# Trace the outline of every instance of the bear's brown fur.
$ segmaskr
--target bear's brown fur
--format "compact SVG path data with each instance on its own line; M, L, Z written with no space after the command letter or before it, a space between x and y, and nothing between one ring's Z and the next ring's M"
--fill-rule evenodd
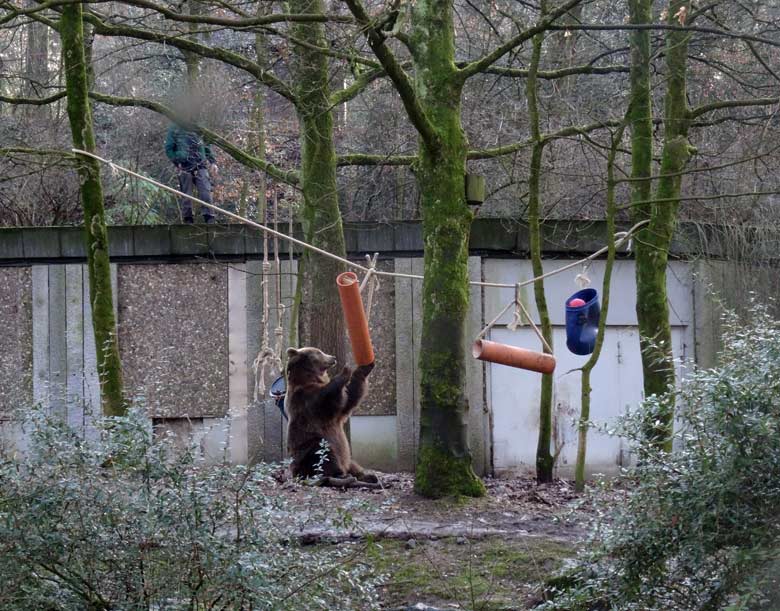
M287 352L288 360L286 369L287 383L285 406L288 417L288 450L292 459L292 476L302 478L312 478L321 476L326 486L329 479L342 481L358 479L362 482L376 483L376 476L365 472L351 457L351 451L344 427L352 411L357 407L367 388L366 378L373 368L373 364L357 368L353 371L346 367L331 380L327 371L336 364L336 358L312 347L305 347L299 349L289 348ZM323 438L327 443L327 460L322 460L320 449Z

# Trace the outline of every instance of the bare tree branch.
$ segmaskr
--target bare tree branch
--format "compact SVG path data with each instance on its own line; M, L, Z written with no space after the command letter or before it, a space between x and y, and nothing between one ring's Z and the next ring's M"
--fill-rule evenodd
M194 41L181 33L175 32L156 32L126 25L112 25L105 21L103 17L94 12L84 12L84 21L93 26L95 33L104 36L115 36L132 38L170 45L182 50L212 59L218 60L241 69L252 75L271 89L294 104L297 100L291 88L281 80L266 70L256 62L252 61L241 55L225 49L211 47Z
M459 70L460 78L466 79L484 71L506 54L516 47L529 40L535 35L550 28L550 24L560 17L566 14L583 0L568 0L565 4L551 11L534 26L523 31L495 49L495 50L481 58L469 63Z
M428 149L435 150L439 148L440 144L439 137L425 113L417 98L410 78L387 45L384 37L379 33L360 0L344 0L362 29L373 51L385 70L388 77L392 80L410 119Z

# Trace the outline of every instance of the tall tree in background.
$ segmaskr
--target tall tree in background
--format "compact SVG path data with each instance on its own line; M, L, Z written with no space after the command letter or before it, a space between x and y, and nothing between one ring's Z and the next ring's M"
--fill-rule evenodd
M633 222L649 220L653 213L652 195L653 127L651 85L651 29L636 29L629 33L630 51L630 76L631 84L628 116L631 130L631 156L632 170L631 209ZM656 340L658 318L650 309L650 304L643 301L642 297L651 297L653 305L658 302L647 294L654 289L654 283L647 285L650 278L648 272L656 267L653 261L658 255L651 247L650 225L646 225L637 235L635 250L636 254L637 314L639 326L645 396L666 392L670 381L665 371L658 371L654 353L649 346ZM631 25L648 25L652 23L652 0L629 0L629 20ZM659 316L668 313L665 301Z
M420 353L420 437L415 480L415 491L430 498L451 495L482 496L486 490L472 468L472 459L467 440L466 417L468 406L465 391L465 323L469 292L467 267L469 234L472 216L465 199L465 175L468 146L461 124L461 97L465 75L455 66L454 47L453 9L451 0L420 0L411 7L411 30L405 42L410 51L415 71L414 80L405 72L387 45L385 34L376 29L360 0L346 1L361 26L365 28L369 44L397 88L410 120L419 133L418 159L414 168L420 190L423 221L424 263L422 335Z
M294 66L296 109L300 125L301 161L300 174L304 203L301 219L305 240L317 247L345 258L346 250L338 197L332 104L329 80L328 57L320 51L328 46L322 22L301 22L292 24L290 33L300 44L294 44L295 61ZM341 309L334 278L345 269L343 264L332 259L322 257L306 249L300 258L296 301L300 333L305 343L319 347L336 356L341 364L347 362L346 340L343 316L333 314ZM290 7L294 13L326 16L322 0L291 0Z
M409 33L399 32L396 26L397 14L388 18L372 18L359 0L345 0L366 35L369 45L390 78L419 137L418 153L414 168L420 193L423 220L424 266L422 337L420 353L420 438L414 489L425 496L465 495L476 496L484 494L484 486L474 473L467 439L466 416L469 408L465 391L465 319L468 307L468 245L472 216L465 199L465 176L469 148L462 124L462 97L465 81L487 69L517 46L530 39L580 1L571 0L540 20L535 26L522 31L483 56L459 67L456 63L453 0L419 0L410 6ZM386 42L393 36L401 40L410 55L414 74L410 77Z
M126 408L123 392L122 373L117 341L116 324L114 313L108 243L99 162L86 156L77 156L81 198L83 209L91 308L103 410L104 414L109 416L124 415ZM81 4L73 3L63 7L59 23L67 97L67 110L74 147L90 152L95 152L95 142L89 98L89 78L84 46L84 36Z
M49 79L48 53L49 49L49 38L50 28L43 24L32 20L26 27L27 36L25 60L24 64L25 80L23 90L26 95L40 95L46 92ZM28 6L33 7L35 2L29 2Z
M528 217L532 271L537 279L534 283L534 295L543 335L549 347L553 346L552 326L549 314L544 287L544 280L540 277L543 273L541 238L541 216L542 205L540 187L545 142L541 135L538 98L538 83L537 79L545 34L543 30L533 37L533 51L526 81L526 95L532 143L532 148L528 184ZM539 484L553 481L554 457L552 450L553 404L553 374L543 374L541 378L541 388L539 404L539 426L536 456L536 476ZM540 6L542 17L546 13L547 3L543 0ZM543 346L543 351L548 352L547 346Z
M633 202L636 220L649 220L647 227L638 238L636 261L637 295L637 312L642 353L645 395L667 395L664 412L653 416L653 420L648 422L646 434L657 443L670 450L675 403L669 390L675 383L675 374L670 320L666 286L668 257L677 218L683 172L693 150L687 139L690 122L690 114L687 102L686 77L689 32L672 30L667 32L665 49L666 73L666 89L663 120L664 138L659 175L654 199L647 198ZM667 10L667 24L672 25L684 25L690 12L690 2L685 0L671 0ZM643 160L651 145L643 142L639 151Z

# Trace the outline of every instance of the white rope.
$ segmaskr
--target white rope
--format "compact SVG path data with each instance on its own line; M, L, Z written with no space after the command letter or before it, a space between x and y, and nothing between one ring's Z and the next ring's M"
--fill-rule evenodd
M147 182L176 195L198 203L223 215L258 229L269 234L317 253L323 256L342 263L350 267L368 274L369 268L319 248L296 238L291 235L286 235L268 227L204 201L123 167L90 152L73 148L72 152L90 157L107 165L113 170L117 170ZM522 287L546 278L563 272L597 258L609 250L606 245L589 256L520 283ZM615 234L616 241L615 248L619 247L641 227L650 222L644 220L635 225L625 232L619 232ZM394 277L424 280L424 276L418 275L376 270L372 273L377 276ZM469 281L469 285L494 288L515 288L515 284ZM514 304L510 303L509 308Z
M223 215L258 229L268 234L273 235L310 250L330 259L338 261L363 272L368 272L367 268L300 240L291 235L287 236L264 225L251 220L185 193L105 159L91 152L73 148L72 152L93 158L107 165L114 170L118 170L178 196L183 197L200 204Z
M522 324L523 315L543 345L547 349L550 354L554 354L552 348L540 331L522 302L521 295L521 288L524 283L518 282L515 286L515 299L507 304L480 332L476 337L475 341L484 337L487 333L510 308L514 307L515 311L511 322L507 327L512 331L516 330L518 326Z
M508 329L515 332L519 327L523 325L523 315L524 309L521 305L521 285L518 283L515 290L515 308L512 321L507 326Z
M554 354L552 348L546 339L532 319L530 315L521 301L517 301L518 306L522 311L528 321L534 332L540 340L550 354Z
M274 236L274 254L276 270L277 324L274 331L275 335L274 357L273 364L277 372L281 374L282 366L282 360L281 356L284 331L283 324L286 308L282 300L282 276L279 242L278 236ZM279 215L278 196L278 191L274 188L274 230L278 230L278 219Z
M265 395L265 382L269 360L274 356L270 347L269 332L269 294L268 283L271 266L268 257L268 234L264 233L263 238L262 278L261 282L263 297L262 331L261 348L252 365L255 381L253 395L255 403ZM267 204L266 193L261 193L262 203L260 213L263 223L267 221Z
M583 264L581 272L575 277L575 282L580 289L585 289L592 283L587 273L590 266L590 262L587 263Z
M262 320L263 332L261 349L253 364L255 380L254 400L265 396L265 379L269 372L282 372L282 360L281 356L284 331L283 324L286 308L282 301L281 262L279 254L279 241L278 236L274 235L274 261L276 270L275 283L277 302L277 325L274 330L275 338L273 348L269 336L270 318L269 314L270 302L268 286L271 263L268 256L268 242L266 233L263 244L263 316ZM278 230L278 193L274 186L274 203L273 220L274 232ZM267 212L264 198L262 209L263 222L267 221Z
M368 270L361 284L359 289L361 293L368 284L368 291L366 305L365 304L367 322L370 324L374 292L379 290L379 284L380 284L376 275L376 266L378 257L378 253L375 252L373 256L366 254L365 257L367 264Z

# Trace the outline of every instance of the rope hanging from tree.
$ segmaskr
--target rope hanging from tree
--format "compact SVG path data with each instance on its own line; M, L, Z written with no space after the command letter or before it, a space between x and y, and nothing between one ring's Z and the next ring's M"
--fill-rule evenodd
M274 330L275 340L272 348L269 332L270 324L270 309L269 284L272 265L269 260L268 249L269 244L268 233L264 233L263 244L262 281L263 292L262 339L261 348L253 363L253 372L255 377L254 392L254 400L257 401L265 395L266 386L265 381L267 375L274 372L281 373L282 367L282 345L284 332L283 324L286 308L282 301L281 264L279 253L279 242L278 235L274 234L274 247L275 283L277 302L277 325ZM274 198L273 223L274 231L278 232L278 193L274 187ZM267 207L265 193L263 199L260 215L264 223L267 222Z
M261 321L262 331L261 348L253 363L253 371L255 379L253 398L256 401L265 394L265 384L266 370L269 359L273 356L270 346L268 329L269 325L269 297L268 282L270 270L270 263L268 259L268 233L263 233L263 254L261 283L263 298L263 311ZM264 192L261 196L261 203L259 215L263 223L267 223L267 199Z

